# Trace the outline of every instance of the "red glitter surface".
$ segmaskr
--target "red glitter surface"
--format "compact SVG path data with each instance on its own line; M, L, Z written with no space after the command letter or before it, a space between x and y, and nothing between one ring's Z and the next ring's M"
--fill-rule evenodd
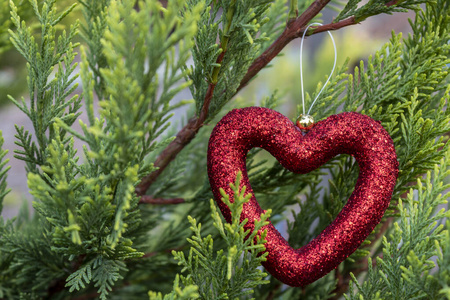
M210 138L208 152L208 174L214 196L225 218L229 223L231 217L229 209L221 200L220 187L233 199L233 193L229 186L235 179L238 171L242 172L241 188L245 185L252 196L249 202L244 205L241 220L248 218L246 229L254 229L254 220L258 220L263 212L255 197L249 182L246 167L246 153L255 146L269 151L286 169L296 173L307 173L319 167L338 154L348 154L354 156L360 168L359 176L354 190L343 209L336 218L322 233L309 243L299 249L293 249L271 223L263 228L267 230L266 250L269 254L263 264L267 271L282 282L292 286L304 286L320 278L335 268L357 249L380 221L389 204L398 173L398 163L392 139L380 123L367 116L352 112L333 115L319 122L305 135L288 118L273 110L257 107L231 110L215 127Z

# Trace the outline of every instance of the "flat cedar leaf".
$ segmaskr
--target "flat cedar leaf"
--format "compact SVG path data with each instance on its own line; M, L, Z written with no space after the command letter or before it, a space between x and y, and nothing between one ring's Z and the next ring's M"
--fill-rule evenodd
M8 159L4 160L4 158L8 152L7 150L3 150L2 148L4 141L1 129L0 132L0 214L1 214L3 207L3 203L4 197L8 194L10 190L8 189L7 188L6 177L7 179L7 173L10 168L8 165L5 169L6 164L10 161ZM2 224L2 222L0 222L0 227Z
M73 292L76 288L77 291L81 289L84 289L91 281L92 277L92 273L91 264L87 263L76 271L67 277L66 282L66 287L70 287L69 292Z
M188 218L192 225L191 230L196 234L188 241L191 245L190 254L194 256L194 261L184 259L182 252L173 253L175 258L189 273L190 282L199 287L200 298L208 298L212 295L234 299L246 295L253 294L256 286L268 283L264 278L266 274L259 270L260 263L265 260L266 254L260 255L264 248L265 240L260 238L254 239L253 234L249 236L249 232L244 230L243 224L248 221L239 222L244 203L248 202L250 198L245 193L245 187L240 189L241 172L238 172L235 183L230 185L234 193L234 203L229 202L229 196L223 193L222 201L229 206L232 216L233 224L223 223L216 208L211 199L211 208L214 225L227 244L226 253L222 249L213 254L213 241L210 235L205 238L201 238L201 227L190 215ZM261 216L261 220L255 223L255 231L266 225L270 210ZM219 280L221 284L217 285Z
M115 283L117 281L123 278L120 274L121 271L127 271L126 266L124 262L116 260L111 260L100 258L97 259L97 265L92 273L92 279L95 283L94 286L98 287L98 291L100 299L105 300L107 299L107 296L112 289L112 287Z

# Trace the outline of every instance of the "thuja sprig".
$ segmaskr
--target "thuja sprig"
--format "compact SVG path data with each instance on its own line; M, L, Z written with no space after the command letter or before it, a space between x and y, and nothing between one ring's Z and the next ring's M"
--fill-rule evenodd
M441 194L450 187L443 183L450 174L449 167L450 151L447 149L439 165L435 165L433 173L428 172L424 182L418 178L416 189L410 189L406 200L399 200L398 207L400 218L394 225L393 231L389 236L383 237L383 258L377 257L377 269L369 269L368 279L362 284L358 283L355 277L353 282L358 288L358 293L346 295L346 299L405 299L438 299L440 291L439 286L433 278L428 275L435 264L430 258L438 254L442 262L443 257L440 251L440 244L444 243L442 247L446 248L444 237L448 234L442 223L442 219L449 217L450 213L443 208L437 211L439 205L446 204L449 194ZM371 259L368 265L372 265Z
M190 74L185 65L196 36L201 58L194 62L201 92L205 92L212 81L205 74L217 73L217 86L230 87L230 91L218 88L211 99L219 107L243 87L293 39L301 35L305 24L317 15L329 1L319 0L287 24L277 19L277 11L285 13L283 1L234 1L234 13L227 13L231 1L169 1L169 8L163 8L158 1L147 0L134 7L125 1L103 2L89 14L86 35L89 47L98 46L93 52L85 51L81 72L89 123L80 135L69 127L78 112L65 108L65 114L51 117L57 110L44 111L36 116L36 129L48 128L48 133L39 137L40 141L48 140L42 153L39 140L34 144L30 133L17 129L23 158L27 159L28 169L35 173L28 176L30 190L35 197L36 219L17 231L11 226L1 228L0 297L19 298L72 297L68 291L104 299L112 291L137 295L152 285L164 290L163 282L153 280L155 275L161 278L160 267L172 266L169 276L176 272L174 265L163 253L183 245L183 229L171 229L178 235L168 236L152 231L162 248L161 253L133 262L148 246L149 229L159 226L177 227L173 208L137 205L139 198L133 194L137 181L154 169L148 155L153 155L157 146L166 148L154 164L161 169L186 146L206 120L195 116L171 143L159 134L168 127L167 119L173 107L170 102L177 89L177 80ZM365 113L380 119L393 136L403 170L395 193L404 192L404 186L431 167L443 154L438 152L442 144L438 137L448 131L447 92L445 84L447 72L448 40L448 1L439 0L428 8L423 20L418 16L412 37L402 49L401 36L393 36L392 42L371 59L354 82L362 93L353 98L350 109L364 104ZM171 293L165 299L184 299L220 294L232 297L245 297L255 282L248 280L247 271L260 279L262 274L255 271L258 264L252 253L246 253L242 262L239 255L245 251L240 222L224 225L215 206L211 209L219 238L202 238L199 223L190 219L195 235L191 239L193 275L177 276ZM314 219L319 217L319 226L325 226L350 190L349 178L355 168L349 161L330 162L333 196L312 189L306 198L315 204L302 203L300 218L312 210L317 210L297 226L290 225L291 238L302 245L315 235ZM287 197L272 206L279 216L288 204L295 202L299 192L316 184L320 174L312 173L299 178L285 173L277 166L264 172L265 167L251 170L264 182L254 184L268 197L274 191ZM436 296L436 290L427 290L430 281L420 281L432 265L426 261L429 255L404 251L403 255L411 268L403 265L402 276L422 298L425 293ZM343 266L306 290L277 289L288 297L306 291L309 296L329 296L337 280L339 288L345 288ZM334 78L327 95L319 100L322 104L337 103L345 81L343 68L341 78ZM178 171L168 184L190 185L205 170L194 173ZM68 132L86 142L85 163L79 163ZM212 252L213 261L219 257L213 274L210 261L204 261L201 256L209 255L209 245L217 247L222 240L227 245L222 253ZM230 19L229 38L222 62L217 64L222 39L225 19ZM198 220L206 213L205 205L198 201L193 205L188 203L179 206L180 211L191 205L190 213ZM336 29L353 24L343 20L311 29L308 35L328 29ZM195 153L197 165L204 165L204 144L188 149ZM440 265L444 265L448 254L444 244L438 246L435 242ZM420 226L401 241L404 245L416 236L427 240ZM216 111L204 106L204 97L194 96L198 109L206 108L209 116ZM56 71L61 87L65 87L72 77ZM94 114L94 90L101 99L100 114ZM370 5L384 6L394 10L395 2L368 1ZM26 33L27 27L17 31L18 45L29 37ZM432 219L428 208L422 205L425 212L414 219ZM36 5L41 21L48 10ZM63 71L72 69L71 62L61 61ZM391 274L382 278L369 270L374 281L390 278ZM70 102L69 88L60 94ZM311 233L298 235L304 228L312 228ZM444 269L439 285L447 283ZM278 291L274 287L267 297L273 298ZM65 58L75 55L68 46ZM225 291L212 282L224 282ZM41 47L40 38L36 38L39 57ZM393 283L400 282L398 274L393 274ZM321 112L331 115L335 106ZM28 105L18 106L29 115ZM147 25L148 15L157 24ZM195 179L182 180L186 173ZM178 188L173 194L188 193ZM195 163L189 161L179 167L190 166ZM210 285L202 285L204 278L208 278ZM204 26L196 32L195 23ZM35 70L30 70L30 77L36 77ZM415 205L420 201L414 198L410 205ZM164 185L156 191L164 194ZM265 35L264 30L278 33ZM43 1L50 6L56 1ZM221 7L227 12L220 17ZM377 94L378 84L384 89ZM173 216L168 222L162 217ZM239 191L240 195L245 199L245 192ZM23 226L19 221L14 226ZM389 103L399 100L400 104ZM146 188L137 191L145 193Z
M4 159L6 155L8 152L8 150L2 149L3 143L4 143L4 139L2 133L2 131L0 131L0 214L1 214L3 207L3 202L4 198L10 191L11 190L7 188L6 177L7 179L7 173L11 166L7 166L7 165L9 161L8 159ZM2 221L0 221L0 226L2 226Z
M266 232L260 233L263 227L268 224L268 220L271 210L261 215L260 220L256 221L253 232L244 229L247 219L240 221L240 216L242 212L244 203L249 201L251 194L245 194L247 188L240 189L241 172L236 176L236 182L229 185L234 193L234 198L232 202L229 196L222 190L222 201L230 208L232 219L230 224L224 223L220 213L211 199L212 217L214 221L214 226L226 243L226 250L222 249L214 253L214 242L211 236L202 237L200 224L193 217L188 216L194 235L187 240L191 245L187 259L182 251L173 252L175 258L183 268L182 272L187 272L187 276L181 276L183 284L187 286L192 285L197 286L200 298L206 299L229 298L233 299L252 294L255 287L269 281L262 279L267 275L259 269L260 263L266 259L267 253L261 254L265 249L264 245Z
M55 0L47 0L39 7L37 0L30 1L41 27L40 38L36 39L31 30L18 14L18 10L13 1L9 1L11 9L11 19L17 31L9 31L12 43L27 61L28 77L28 86L30 102L28 105L23 98L20 102L13 98L9 97L19 109L29 117L33 125L37 142L32 141L31 134L22 127L16 127L18 140L17 144L24 150L15 150L15 157L26 161L28 171L35 173L39 172L38 168L45 163L46 147L55 136L60 133L54 133L52 125L55 117L61 118L70 126L80 114L78 110L81 106L81 100L78 95L70 96L78 86L74 81L79 76L73 73L77 65L73 61L76 55L74 49L79 45L71 43L77 32L78 22L71 26L67 34L65 30L57 37L56 25L74 9L75 4L59 14L54 6ZM56 68L55 79L49 78Z
M96 94L99 99L103 99L104 95L105 83L101 74L100 69L107 67L107 63L105 55L103 51L103 45L101 41L107 28L107 9L110 3L110 0L105 0L89 1L79 0L83 7L82 13L87 23L81 25L81 32L80 34L86 42L88 47L88 52L83 56L85 57L89 67L93 74L93 82Z
M409 10L419 10L419 5L426 3L431 3L431 1L416 0L396 1L385 1L373 0L369 1L363 5L358 5L362 0L352 0L347 2L345 6L340 12L340 13L333 22L338 23L344 21L344 20L348 22L351 20L356 23L360 22L368 18L368 17L383 13L390 14L397 12L405 12Z
M83 133L77 133L61 120L57 118L57 124L77 137L86 142L85 153L88 161L79 168L80 174L87 177L84 188L89 196L74 215L78 223L83 249L78 251L77 255L87 255L79 269L72 273L67 280L66 286L72 291L85 289L93 282L101 298L105 298L118 280L122 279L127 270L124 260L144 255L132 247L133 243L130 234L136 230L146 231L141 226L140 212L138 208L138 198L135 193L135 186L140 176L154 169L151 165L143 163L145 157L155 150L159 143L157 139L169 125L170 112L186 102L174 104L170 103L174 95L189 85L190 81L177 85L180 79L185 77L187 71L178 72L188 59L193 36L198 28L196 24L202 7L202 3L180 16L179 12L183 9L183 1L171 1L166 11L158 1L151 0L139 2L139 10L135 9L133 3L112 0L110 4L106 20L107 27L102 40L103 54L107 64L99 70L105 88L101 94L107 98L100 100L100 118L95 117L93 99L97 80L88 68L90 64L86 52L82 49L81 77L85 87L84 93L90 126L81 122ZM101 224L107 224L106 230L96 236L96 241L92 241L91 228L97 228ZM66 232L73 232L79 229L70 225L65 228ZM162 77L158 73L158 69L163 66ZM124 48L124 44L134 46ZM150 64L145 67L146 60Z
M20 154L28 164L28 181L30 190L36 199L34 206L43 226L37 226L34 238L41 243L47 243L48 252L45 256L39 255L31 268L48 270L48 276L29 287L43 295L49 282L53 282L49 288L51 296L60 292L65 283L72 291L96 287L100 298L104 299L118 280L127 272L125 260L144 255L132 247L133 241L129 233L138 228L141 222L134 188L139 178L151 169L150 165L140 164L149 153L155 150L158 136L167 128L170 111L185 103L174 104L170 103L174 95L191 83L176 85L187 74L179 71L189 57L192 37L197 29L198 12L202 4L180 17L179 13L184 1L172 1L168 10L161 14L162 8L159 1L148 0L139 4L141 8L138 13L130 2L112 1L106 20L108 27L102 40L107 67L100 69L106 84L107 99L101 99L100 119L94 118L92 76L90 76L86 56L83 57L82 73L90 126L82 124L82 134L76 132L70 127L78 115L79 99L68 97L76 86L72 84L76 77L70 77L76 65L71 63L75 54L71 42L77 29L73 27L68 35L63 34L55 43L55 26L73 7L58 16L54 7L55 1L47 0L40 8L34 0L32 4L42 27L42 37L36 43L32 32L20 19L12 2L13 18L18 30L11 33L14 44L27 60L30 74L31 105L13 100L33 121L38 142L32 142L31 135L22 129L18 129L20 144L24 149ZM85 147L86 162L80 165L73 146L73 136L66 137L67 132L85 141L90 148ZM11 237L11 245L23 252L28 252L27 245ZM11 262L18 268L28 262L14 256ZM55 64L59 64L54 80L47 80ZM141 43L132 48L123 47L124 41ZM165 68L162 78L156 73L162 64ZM59 264L48 268L46 262L53 260ZM153 15L151 25L148 21L148 15ZM146 61L151 62L148 68L144 67ZM45 239L41 231L46 231Z
M11 21L9 17L9 4L6 0L0 4L0 55L10 47L8 32L8 30L11 24Z
M201 297L198 293L198 287L194 285L189 285L184 287L180 287L180 283L182 285L180 278L180 275L177 274L173 286L173 291L163 297L162 293L157 293L149 290L149 299L152 300L187 300L198 299Z

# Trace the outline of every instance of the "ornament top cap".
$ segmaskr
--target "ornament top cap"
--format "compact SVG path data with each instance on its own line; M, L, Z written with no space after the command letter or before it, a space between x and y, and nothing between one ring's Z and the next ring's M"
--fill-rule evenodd
M314 119L311 115L305 114L300 114L296 121L296 124L299 129L303 132L306 133L314 127L315 123L314 124Z

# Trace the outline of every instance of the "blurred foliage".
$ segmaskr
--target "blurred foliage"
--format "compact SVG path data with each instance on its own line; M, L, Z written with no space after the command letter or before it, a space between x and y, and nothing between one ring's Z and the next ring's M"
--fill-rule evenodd
M12 48L9 31L14 28L11 19L9 0L2 0L0 3L0 106L11 103L7 95L15 97L19 96L27 92L26 87L27 84L26 79L27 76L25 66L26 62L20 54ZM39 29L31 4L28 0L13 0L14 3L18 10L18 14L21 16L22 20L26 21L32 29L35 35L39 36L37 29ZM81 14L80 10L76 10L66 18L59 23L57 27L58 33L75 22L75 20L79 19ZM76 2L76 0L58 0L57 7L67 7Z

